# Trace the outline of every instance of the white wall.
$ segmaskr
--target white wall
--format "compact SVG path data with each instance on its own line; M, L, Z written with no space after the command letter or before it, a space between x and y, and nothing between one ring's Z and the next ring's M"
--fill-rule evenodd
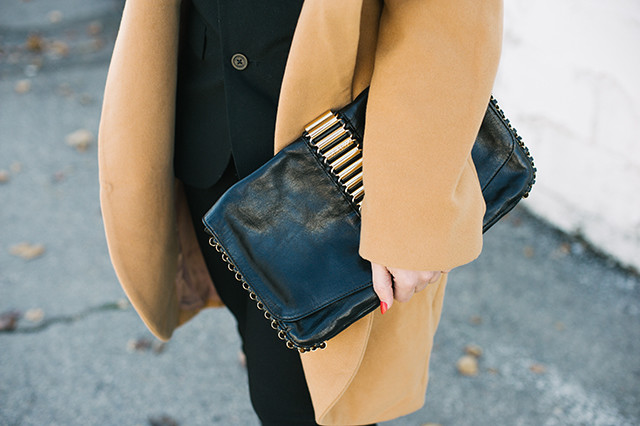
M565 231L582 234L592 244L625 264L640 269L640 0L505 0L505 29L502 62L494 90L494 94L533 154L538 171L538 179L530 198L523 203L531 210Z

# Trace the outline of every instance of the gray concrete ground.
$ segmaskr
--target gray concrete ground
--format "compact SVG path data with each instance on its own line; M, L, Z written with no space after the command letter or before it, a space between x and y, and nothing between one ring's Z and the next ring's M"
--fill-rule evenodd
M108 260L99 211L95 139L80 135L79 143L90 141L85 151L67 144L66 136L80 129L96 135L103 83L122 5L122 0L2 0L0 7L0 171L0 252L0 328L10 329L14 311L15 330L0 332L0 425L258 425L249 403L245 372L237 354L239 346L230 315L224 310L207 310L178 332L166 346L154 341L132 309L126 305ZM444 425L640 425L640 279L593 253L578 242L518 209L487 234L481 259L452 273L431 365L431 380L424 409L409 416L384 424L392 426L419 425L431 422ZM476 376L462 376L455 365L470 343L482 348Z

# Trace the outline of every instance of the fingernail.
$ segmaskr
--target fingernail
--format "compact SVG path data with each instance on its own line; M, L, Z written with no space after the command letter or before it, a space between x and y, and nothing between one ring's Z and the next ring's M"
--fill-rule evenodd
M385 313L388 309L388 305L384 302L382 302L381 300L380 305L381 314L385 314Z

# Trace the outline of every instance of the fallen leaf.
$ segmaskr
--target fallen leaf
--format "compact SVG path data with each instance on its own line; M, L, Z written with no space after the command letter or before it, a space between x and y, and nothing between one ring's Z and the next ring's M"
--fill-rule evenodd
M16 173L20 173L22 170L22 163L18 162L13 162L10 167L10 171L15 174Z
M57 93L62 96L67 97L69 97L73 95L73 90L69 84L67 83L61 83L57 88Z
M57 10L52 11L48 13L48 18L50 23L58 23L62 21L63 15L61 11Z
M105 41L101 38L95 38L91 43L91 50L95 52L101 50L105 45Z
M33 244L25 242L14 245L9 249L11 254L22 258L26 260L34 259L43 255L45 251L45 248L43 244Z
M76 149L77 151L82 152L86 151L93 141L94 139L93 133L85 129L80 129L73 132L66 137L66 144Z
M14 87L15 92L19 94L23 94L29 92L31 89L31 81L28 79L23 79L18 81Z
M532 364L529 368L531 372L535 373L536 374L543 374L546 372L546 368L544 365L538 364Z
M245 354L242 350L238 352L238 361L241 366L246 368L246 356Z
M58 183L64 180L66 176L65 172L61 171L57 171L59 172L55 172L52 177L52 181L55 183Z
M132 339L128 341L127 345L127 349L130 351L145 351L151 348L152 344L151 340L145 338L141 338L139 339Z
M8 171L4 170L0 170L0 183L5 183L9 182L10 179L10 175Z
M483 320L481 316L475 315L476 316L471 316L470 319L471 324L475 325L479 325L482 324Z
M69 55L69 51L70 51L68 44L64 42L60 41L54 41L49 45L49 49L52 53L58 57L65 57Z
M32 322L40 322L44 317L44 311L40 308L34 308L27 310L24 315L24 318Z
M482 355L483 351L481 347L477 345L472 344L465 346L465 353L476 358L478 358Z
M149 425L152 426L179 426L179 423L174 419L167 415L163 415L159 417L149 417Z
M16 311L5 312L0 314L0 331L13 331L17 327L17 323L20 317L20 312Z
M94 97L87 93L82 93L79 97L78 101L79 99L80 104L84 105L88 105L94 102Z
M478 373L478 363L476 358L469 355L465 355L458 360L456 365L459 373L465 376L476 376Z
M99 34L103 31L103 26L102 22L98 21L92 21L87 27L87 33L90 35L95 36Z
M525 246L527 247L524 247L523 252L524 256L528 258L532 258L534 255L534 251L533 247L529 246Z
M33 33L28 36L26 42L26 48L31 51L39 53L43 51L45 46L45 42L43 38L38 34Z
M553 250L552 254L553 258L558 259L564 258L565 257L572 252L569 244L565 243L561 243L555 250Z
M130 339L127 344L127 349L131 352L135 351L142 352L150 350L156 354L160 354L164 352L166 345L164 342L157 341L153 341L147 338L141 338L137 339Z

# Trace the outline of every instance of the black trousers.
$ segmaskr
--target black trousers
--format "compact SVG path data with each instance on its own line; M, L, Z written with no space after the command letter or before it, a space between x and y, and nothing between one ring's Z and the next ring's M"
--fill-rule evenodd
M214 186L206 189L185 186L187 198L199 243L208 268L220 297L235 317L247 363L247 371L252 405L263 425L269 426L292 425L301 426L316 425L312 404L298 352L287 348L282 340L278 339L276 334L254 302L250 300L247 293L229 270L217 251L208 244L208 236L203 230L201 219L206 212L224 192L228 188L238 180L232 160L221 178Z
M218 293L237 321L237 326L242 342L242 348L246 356L248 380L252 406L264 426L305 426L316 425L312 404L298 352L287 348L271 327L269 321L264 318L263 311L257 309L255 302L250 300L247 292L243 289L217 251L208 244L208 235L204 232L201 219L207 211L224 192L238 180L232 158L221 179L210 188L203 189L185 185L187 199L199 244Z

